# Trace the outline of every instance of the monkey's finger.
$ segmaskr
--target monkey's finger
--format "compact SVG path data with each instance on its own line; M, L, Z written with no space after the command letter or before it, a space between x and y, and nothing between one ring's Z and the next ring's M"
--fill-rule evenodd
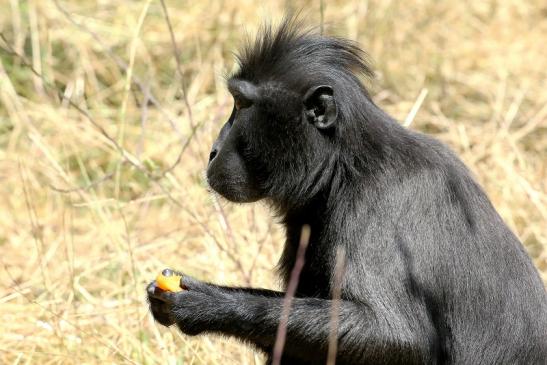
M190 276L184 275L183 275L180 280L180 287L186 290L198 289L203 286L202 282Z
M167 268L162 271L162 275L167 277L172 276L183 276L183 273L179 271L168 268Z
M159 300L163 302L173 302L173 293L166 291L163 290L156 285L156 281L153 281L148 285L146 290L148 295L149 299L154 299Z

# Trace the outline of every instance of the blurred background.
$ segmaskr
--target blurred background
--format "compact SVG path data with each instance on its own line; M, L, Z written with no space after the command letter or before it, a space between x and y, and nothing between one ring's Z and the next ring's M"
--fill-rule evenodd
M366 1L149 1L99 0L94 1L0 0L0 364L258 364L263 358L236 341L210 336L190 338L155 324L148 312L144 286L162 269L170 266L202 279L229 285L246 285L279 288L274 272L284 234L263 204L236 206L219 200L208 192L203 175L211 143L232 109L232 100L225 88L224 77L235 69L233 52L265 22L278 23L285 11L300 10L307 25L325 28L326 33L355 39L370 54L377 76L369 86L376 102L408 127L434 135L458 153L485 188L499 212L523 242L547 284L547 3L541 0L417 1L374 0Z

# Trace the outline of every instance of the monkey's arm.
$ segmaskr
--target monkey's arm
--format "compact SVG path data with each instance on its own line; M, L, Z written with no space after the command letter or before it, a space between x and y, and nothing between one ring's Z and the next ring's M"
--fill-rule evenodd
M193 335L205 332L219 333L235 337L254 344L267 352L274 347L284 301L283 293L253 289L220 287L185 277L184 283L190 290L177 293L168 293L157 298L151 298L152 313L168 312L170 320L166 325L176 323L183 332ZM403 359L408 363L420 362L428 350L424 336L417 327L415 332L404 317L387 311L383 313L375 312L367 305L341 300L339 308L337 342L337 359L344 362L359 363L366 361L381 361ZM318 298L294 298L286 328L287 335L283 354L296 358L318 362L326 360L331 326L332 301ZM163 309L157 308L160 301L164 305Z
M416 348L420 341L415 333L395 332L391 324L401 324L401 318L394 319L395 313L374 313L367 306L347 301L340 301L337 334L337 352L339 361L354 363L369 362L373 360L385 362L388 357L398 358L419 361L421 349ZM286 339L283 352L291 357L322 362L326 359L331 330L333 301L315 298L294 298L286 327ZM272 349L275 343L278 326L280 322L284 299L259 296L240 292L234 294L232 298L231 315L213 319L219 326L214 331L233 336L245 341L249 341L263 349ZM382 318L391 315L391 320Z

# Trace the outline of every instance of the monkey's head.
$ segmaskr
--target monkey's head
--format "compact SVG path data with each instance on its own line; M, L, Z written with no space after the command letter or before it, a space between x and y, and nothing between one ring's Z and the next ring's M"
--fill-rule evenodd
M364 98L368 100L368 95L356 75L356 71L370 75L370 70L363 59L363 52L351 42L300 31L297 23L293 20L286 20L274 33L268 26L253 44L247 45L238 57L240 69L228 79L228 89L233 97L234 105L231 115L222 128L211 150L207 172L208 182L212 189L232 202L251 202L266 198L280 205L295 204L307 200L324 189L332 178L345 143L352 143L351 130L348 120L352 112L351 100Z

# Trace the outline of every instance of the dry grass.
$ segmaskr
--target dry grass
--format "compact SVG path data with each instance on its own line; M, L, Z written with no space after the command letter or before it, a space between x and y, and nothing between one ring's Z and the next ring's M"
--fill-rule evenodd
M252 351L230 340L211 337L188 338L155 325L148 314L143 287L164 267L175 267L198 277L220 283L276 287L272 270L278 257L282 234L264 206L235 206L216 201L207 191L202 175L210 144L232 105L221 76L234 68L232 50L265 19L279 20L286 5L275 0L257 5L250 1L166 2L180 54L179 73L160 1L133 1L61 2L30 0L6 0L0 3L0 194L0 364L42 363L255 364L261 359ZM485 187L502 216L522 240L547 283L547 8L543 0L469 1L454 2L373 0L367 1L326 2L324 17L332 33L356 39L369 51L379 75L372 89L377 102L398 118L412 123L410 127L431 133L455 149ZM285 2L294 8L306 8L304 16L309 24L320 24L320 1ZM191 117L180 86L183 75Z

